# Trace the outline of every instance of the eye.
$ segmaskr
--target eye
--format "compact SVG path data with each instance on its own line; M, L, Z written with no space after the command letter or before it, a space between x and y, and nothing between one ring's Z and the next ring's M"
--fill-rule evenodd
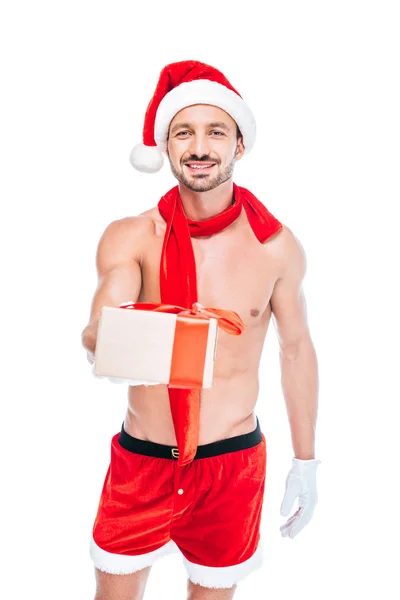
M214 133L219 135L222 136L224 135L224 133L219 131L213 131L210 133Z
M182 131L178 133L177 136L180 136L184 134L189 133L188 131Z

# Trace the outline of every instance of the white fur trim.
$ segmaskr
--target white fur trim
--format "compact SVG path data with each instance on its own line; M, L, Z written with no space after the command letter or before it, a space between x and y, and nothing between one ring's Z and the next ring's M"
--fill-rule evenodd
M142 172L153 173L158 171L162 168L164 161L163 155L157 146L147 146L139 142L132 150L129 158L132 165L137 170Z
M166 94L161 101L156 114L154 130L154 138L161 151L166 151L169 125L174 116L183 108L197 104L206 104L216 106L226 111L237 123L241 131L245 148L245 153L250 151L254 144L256 135L256 123L252 111L240 96L222 84L206 79L201 79L182 83Z
M189 578L193 583L198 584L204 587L215 588L226 588L234 586L238 582L243 579L256 569L260 568L263 562L263 548L261 538L256 551L248 560L236 565L225 567L209 567L196 564L189 561L183 556L183 560L186 567Z
M94 563L95 567L102 571L113 574L130 574L153 564L158 559L170 554L179 551L173 539L163 546L151 552L135 556L121 555L108 552L100 548L96 543L92 537L90 543L90 555Z

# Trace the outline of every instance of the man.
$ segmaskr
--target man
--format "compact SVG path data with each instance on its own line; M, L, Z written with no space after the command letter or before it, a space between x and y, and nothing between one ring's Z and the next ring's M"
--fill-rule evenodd
M248 106L222 73L199 61L183 61L165 66L145 116L142 145L135 146L130 157L135 169L154 173L162 167L164 150L178 184L153 207L137 216L121 219L110 224L103 233L97 251L98 287L92 303L90 320L81 337L90 361L94 360L97 327L101 308L129 301L167 303L190 308L197 301L204 307L219 307L237 312L245 328L236 336L219 329L212 389L194 390L172 389L165 385L129 385L127 411L121 432L112 437L110 464L102 492L91 541L91 553L96 569L97 599L132 600L142 599L152 563L169 552L180 550L188 573L188 599L227 600L233 598L237 583L261 565L260 523L266 472L266 441L254 412L259 387L258 367L269 322L273 314L279 337L283 387L291 429L294 455L292 468L288 475L281 513L287 516L296 497L300 497L298 511L280 528L284 537L294 537L310 519L317 501L314 439L317 409L317 362L307 323L302 281L305 273L305 257L301 245L289 228L281 224L250 191L232 182L234 164L249 152L255 141L255 120Z

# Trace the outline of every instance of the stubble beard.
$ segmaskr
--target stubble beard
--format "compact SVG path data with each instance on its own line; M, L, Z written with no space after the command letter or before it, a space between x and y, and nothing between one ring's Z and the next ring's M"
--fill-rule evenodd
M231 162L227 165L223 171L219 171L218 174L213 177L205 174L200 174L192 177L186 176L184 171L186 167L182 164L182 170L178 171L175 168L170 159L169 159L171 170L176 179L190 190L198 192L204 192L209 191L217 187L232 177L236 160L233 158ZM218 168L218 163L215 164Z

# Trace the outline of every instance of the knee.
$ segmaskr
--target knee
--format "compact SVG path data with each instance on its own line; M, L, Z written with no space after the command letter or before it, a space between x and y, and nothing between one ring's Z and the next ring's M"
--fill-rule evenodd
M234 596L235 592L237 588L237 584L231 587L227 588L211 588L202 586L194 583L188 578L187 593L187 600L232 600Z
M102 572L96 568L96 594L94 600L143 600L147 581L151 570L151 566L129 574L123 575L119 575Z

